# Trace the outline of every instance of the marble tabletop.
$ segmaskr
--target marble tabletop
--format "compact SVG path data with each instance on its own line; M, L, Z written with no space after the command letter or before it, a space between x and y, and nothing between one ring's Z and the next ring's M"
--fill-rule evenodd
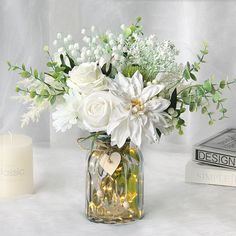
M34 146L35 193L32 195L22 196L14 198L0 200L0 236L16 236L20 235L35 236L41 235L50 236L99 235L108 236L128 235L143 236L163 236L167 235L174 236L212 236L230 236L236 235L236 189L232 187L227 187L184 183L184 171L186 163L191 157L191 151L181 146L176 147L171 146L167 147L148 146L143 150L145 174L145 216L142 220L132 223L124 225L109 225L92 223L86 219L84 214L85 196L85 154L77 148L57 148L46 145Z

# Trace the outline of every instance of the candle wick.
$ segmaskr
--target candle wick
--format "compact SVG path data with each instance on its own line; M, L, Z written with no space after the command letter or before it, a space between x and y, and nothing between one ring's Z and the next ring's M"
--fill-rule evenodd
M13 144L13 136L11 131L8 131L8 133L10 136L11 144Z

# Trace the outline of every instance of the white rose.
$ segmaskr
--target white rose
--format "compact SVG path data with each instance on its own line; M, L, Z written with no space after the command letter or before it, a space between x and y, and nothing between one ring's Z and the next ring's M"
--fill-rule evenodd
M113 96L107 91L98 91L91 94L84 99L83 100L80 109L80 117L83 124L85 128L86 129L90 132L92 132L105 131L109 122L113 107Z
M95 62L91 62L93 63L83 63L78 66L75 66L69 73L70 78L69 78L67 82L68 86L79 91L80 92L85 93L89 93L93 91L106 89L106 79L105 75L103 75L100 69Z

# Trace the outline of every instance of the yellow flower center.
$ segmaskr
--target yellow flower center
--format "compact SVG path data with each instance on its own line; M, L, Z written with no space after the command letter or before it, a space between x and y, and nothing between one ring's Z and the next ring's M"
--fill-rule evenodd
M143 111L144 110L144 106L141 100L139 99L133 99L131 100L132 108L133 113L138 113L136 112Z

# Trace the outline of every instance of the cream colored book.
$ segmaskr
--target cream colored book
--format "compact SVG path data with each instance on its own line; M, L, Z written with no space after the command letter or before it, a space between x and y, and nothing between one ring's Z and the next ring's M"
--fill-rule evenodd
M232 169L230 169L208 165L200 163L190 160L187 164L185 170L185 180L186 182L195 183L210 184L215 185L232 186L236 186L236 171Z

